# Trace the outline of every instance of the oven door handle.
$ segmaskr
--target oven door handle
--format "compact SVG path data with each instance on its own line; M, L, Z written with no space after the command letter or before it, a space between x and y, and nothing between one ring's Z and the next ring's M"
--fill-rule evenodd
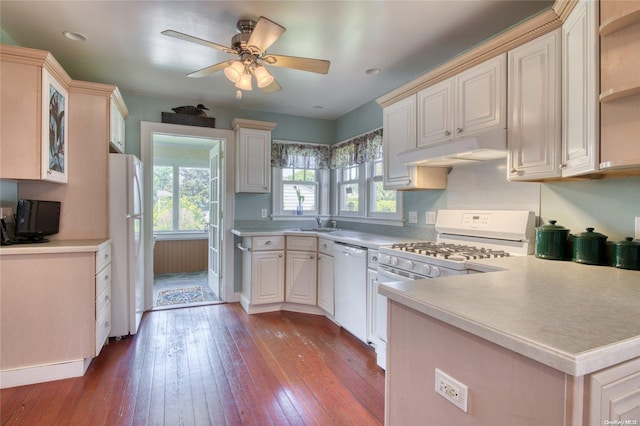
M406 276L396 274L388 270L384 266L380 265L378 267L378 283L401 282L412 281L413 278Z

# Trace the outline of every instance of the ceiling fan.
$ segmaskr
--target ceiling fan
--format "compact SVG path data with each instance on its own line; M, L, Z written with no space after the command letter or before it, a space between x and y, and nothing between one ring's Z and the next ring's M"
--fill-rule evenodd
M233 36L231 42L231 48L173 30L164 30L161 34L209 47L228 53L237 55L240 59L227 60L188 74L189 77L204 77L223 69L226 76L239 89L236 96L241 97L241 90L252 90L252 76L255 77L258 87L268 94L280 91L281 87L264 65L269 65L323 74L328 74L330 62L325 60L270 54L265 51L286 31L284 27L264 17L260 17L257 22L252 20L238 20L237 27L239 33Z

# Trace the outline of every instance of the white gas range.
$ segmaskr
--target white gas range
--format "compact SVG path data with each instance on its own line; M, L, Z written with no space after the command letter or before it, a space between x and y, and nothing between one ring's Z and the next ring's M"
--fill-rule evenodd
M477 259L485 259L532 254L535 246L535 213L527 211L469 210L440 210L437 215L436 226L437 238L435 242L421 241L394 244L380 247L377 266L378 284L467 274L470 270L470 263ZM386 369L387 298L376 293L374 318L376 334L372 342L376 349L378 365Z
M399 243L380 248L378 271L385 271L398 275L396 282L410 279L433 278L467 273L469 261L517 255L525 255L533 253L535 234L535 216L533 212L522 211L456 210L439 210L436 222L437 242L420 241L407 243Z

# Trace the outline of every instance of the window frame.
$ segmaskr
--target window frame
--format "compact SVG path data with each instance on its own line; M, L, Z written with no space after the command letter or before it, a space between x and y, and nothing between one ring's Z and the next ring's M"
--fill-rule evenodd
M153 233L159 240L178 239L188 237L191 239L204 239L208 238L208 232L204 228L199 230L185 230L175 229L179 225L180 193L181 189L179 184L180 168L191 168L206 169L211 173L208 162L198 161L190 159L161 159L156 159L152 168L161 167L171 167L173 176L172 193L173 204L172 209L172 230L156 230L153 221L153 212L151 212L152 227ZM205 182L209 191L209 181ZM155 176L155 170L152 170L152 176ZM151 189L155 192L155 186Z
M324 216L329 216L329 192L330 174L328 169L283 168L272 167L272 186L273 190L272 197L272 220L301 218L308 219L309 217ZM316 186L316 200L317 210L303 210L303 215L297 215L295 210L285 210L283 203L283 189L285 184L297 183L306 185L313 184ZM313 181L292 181L283 179L283 170L287 169L302 170L314 170L316 179Z

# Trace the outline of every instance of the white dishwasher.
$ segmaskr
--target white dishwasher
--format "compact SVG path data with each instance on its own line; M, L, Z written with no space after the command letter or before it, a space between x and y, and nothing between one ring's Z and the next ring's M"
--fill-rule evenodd
M334 245L334 252L335 314L334 318L340 325L366 344L367 317L366 313L367 307L367 249L337 242Z

